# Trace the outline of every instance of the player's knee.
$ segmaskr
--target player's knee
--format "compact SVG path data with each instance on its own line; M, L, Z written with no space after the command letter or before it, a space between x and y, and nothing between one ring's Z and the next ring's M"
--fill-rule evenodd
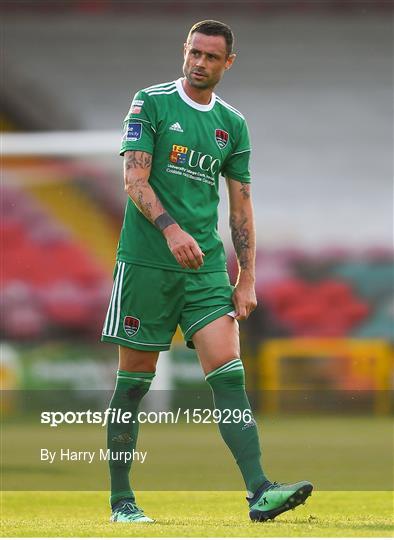
M232 359L231 361L213 370L206 375L206 380L213 390L225 391L226 390L234 390L244 388L245 382L245 375L243 366L241 360L237 359Z
M155 371L159 352L153 351L142 351L120 346L119 349L119 369L130 372L143 372L147 373Z
M238 340L234 340L234 343L228 343L226 347L225 345L220 352L218 356L218 360L220 356L220 361L218 361L218 364L223 365L234 360L235 359L239 359L240 357L240 348Z

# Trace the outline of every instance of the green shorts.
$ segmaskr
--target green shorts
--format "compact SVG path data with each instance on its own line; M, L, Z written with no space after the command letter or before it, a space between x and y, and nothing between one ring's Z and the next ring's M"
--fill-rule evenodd
M102 333L102 341L115 343L138 350L161 351L168 350L179 323L188 347L194 348L191 338L195 332L214 320L234 310L232 301L233 287L230 283L227 272L197 273L187 273L141 266L118 261L115 268L112 294Z

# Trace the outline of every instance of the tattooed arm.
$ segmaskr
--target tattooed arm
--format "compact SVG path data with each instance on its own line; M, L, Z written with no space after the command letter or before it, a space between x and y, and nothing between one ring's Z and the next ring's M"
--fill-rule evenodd
M125 190L139 211L155 226L161 231L167 241L168 247L179 264L184 268L198 269L203 263L203 253L195 240L179 226L176 222L166 211L158 197L149 182L152 162L152 155L146 152L133 150L124 152L124 176Z
M236 311L238 320L246 319L257 306L255 291L255 254L256 250L255 229L251 196L250 184L244 183L227 178L227 185L229 198L230 218L230 225L232 240L237 257L239 270L237 282L233 294L233 301Z
M146 152L140 151L126 151L124 155L124 174L125 190L141 213L153 224L158 217L166 212L155 192L149 184L149 178L151 169L152 155Z

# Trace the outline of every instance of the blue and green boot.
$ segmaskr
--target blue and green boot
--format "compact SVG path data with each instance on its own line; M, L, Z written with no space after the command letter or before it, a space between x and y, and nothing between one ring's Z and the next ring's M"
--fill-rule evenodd
M114 504L112 507L112 514L110 520L111 522L130 523L132 522L137 523L152 523L155 521L144 514L142 509L138 508L135 503L132 499L122 499Z
M309 481L301 481L293 484L284 484L265 482L256 492L253 497L247 498L250 510L249 515L251 520L259 522L266 521L274 518L282 513L294 508L299 505L304 503L306 499L310 496L314 486Z

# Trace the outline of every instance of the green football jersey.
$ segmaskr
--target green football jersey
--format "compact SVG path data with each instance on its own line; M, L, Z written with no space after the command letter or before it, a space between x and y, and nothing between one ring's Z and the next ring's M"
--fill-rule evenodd
M171 82L155 85L136 93L124 122L124 132L120 154L128 150L138 150L151 153L153 157L149 182L167 211L183 229L195 239L205 254L204 263L197 272L224 271L226 267L226 258L222 242L218 233L219 176L222 175L246 183L250 182L249 162L250 156L250 144L247 124L241 113L214 94L209 105L199 104L190 99L183 89L182 79ZM117 254L118 260L134 264L186 272L197 271L182 268L172 254L162 233L144 217L129 198L127 204Z

